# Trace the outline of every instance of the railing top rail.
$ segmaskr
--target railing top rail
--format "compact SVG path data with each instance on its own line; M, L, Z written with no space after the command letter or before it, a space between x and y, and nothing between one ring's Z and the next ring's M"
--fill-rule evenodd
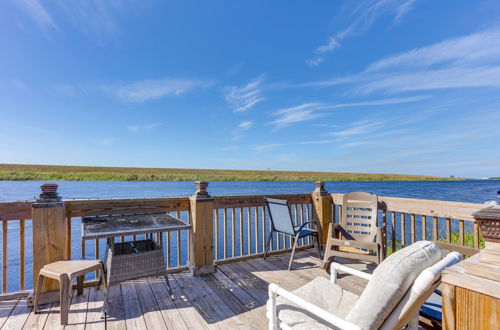
M275 194L271 195L267 194L266 195L262 195L220 196L211 196L214 200L214 208L234 208L249 207L266 206L265 198L269 197L279 199L283 199L288 201L293 204L300 203L311 203L312 201L311 194Z
M5 220L31 219L32 213L31 215L31 210L33 202L23 202L17 201L19 202L0 202L0 219Z
M490 205L475 203L453 202L436 200L416 199L394 197L378 196L379 204L379 208L385 210L389 211L409 213L432 216L465 220L474 221L472 213L488 207ZM331 193L332 199L335 204L341 204L343 194Z
M80 216L106 215L113 214L122 214L144 212L152 212L163 211L167 212L178 211L185 211L190 210L189 197L164 197L162 198L135 198L113 199L72 200L65 201L68 215L77 217Z

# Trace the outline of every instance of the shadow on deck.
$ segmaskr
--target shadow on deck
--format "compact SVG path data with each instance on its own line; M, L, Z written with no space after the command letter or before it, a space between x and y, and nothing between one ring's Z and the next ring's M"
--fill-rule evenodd
M329 274L321 268L314 250L298 251L291 271L287 270L289 254L275 255L263 260L259 258L219 265L217 273L194 277L185 272L167 275L167 280L163 277L151 277L125 282L110 288L108 317L104 320L100 318L103 296L103 291L94 287L86 288L80 297L74 292L70 308L68 328L109 329L195 329L218 328L231 329L235 328L262 329L267 327L265 308L268 284L273 282L289 290L293 290L320 276L328 278ZM0 328L5 329L47 329L60 328L59 303L43 305L40 314L34 314L32 308L26 307L25 298L0 302ZM360 294L366 284L364 280L348 275L341 275L337 283L354 294ZM358 262L340 258L335 260L361 270L373 270L375 265L363 262Z

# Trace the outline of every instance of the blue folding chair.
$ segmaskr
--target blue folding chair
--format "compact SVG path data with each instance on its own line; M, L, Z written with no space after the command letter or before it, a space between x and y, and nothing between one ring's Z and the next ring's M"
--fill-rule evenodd
M266 201L271 221L271 230L269 234L266 247L265 246L264 259L265 259L273 238L273 232L281 233L291 237L293 244L292 253L290 258L288 270L290 271L297 244L299 239L309 236L317 237L316 238L319 259L321 260L320 233L321 228L319 226L316 221L307 221L299 226L295 226L286 200L266 198ZM310 223L317 225L318 230L316 230L306 227Z

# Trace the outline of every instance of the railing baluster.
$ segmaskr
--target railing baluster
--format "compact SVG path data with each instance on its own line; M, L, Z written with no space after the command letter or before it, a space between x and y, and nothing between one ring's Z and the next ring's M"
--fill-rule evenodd
M177 230L177 266L180 267L181 265L182 249L181 234L181 230ZM180 218L180 213L178 210L176 213L178 218Z
M2 248L3 246L2 253L2 289L3 293L7 293L7 280L8 276L7 275L8 269L7 265L8 259L8 250L7 252L8 247L7 243L8 229L8 223L6 219L0 219L1 222L2 220Z
M393 253L396 252L396 240L397 236L396 231L396 216L394 211L391 211L391 219L392 243L392 251Z
M405 247L406 239L406 234L405 232L406 228L406 224L405 213L401 212L400 214L401 224L401 241L402 247Z
M231 255L233 258L237 255L235 254L236 242L236 233L235 222L236 224L235 217L236 217L235 212L235 208L233 207L231 211L231 227L232 231L231 242L231 247L232 247L231 251L232 251Z
M227 242L228 238L227 225L227 208L224 208L223 211L223 256L225 260L227 257Z
M258 246L259 248L259 235L260 231L259 218L258 206L256 206L255 209L254 218L255 236L255 253L258 253L259 251Z
M446 241L449 243L451 243L451 220L450 218L446 218L445 223L446 237Z
M382 238L383 240L383 245L384 251L387 251L387 235L386 237L387 229L387 211L385 208L382 212L383 224L383 233L384 237ZM334 210L333 208L333 212L334 214Z
M185 231L187 232L187 256L189 256L191 252L190 250L191 248L191 236L189 235L189 231ZM187 212L188 223L191 224L192 224L192 221L191 212Z
M181 265L181 254L182 250L181 243L181 231L179 230L177 230L177 265L179 268Z
M312 208L311 204L308 204L306 208L306 219L304 220L308 221L311 221L311 208ZM306 242L308 243L306 244L310 244L311 243L311 239L312 238L308 237Z
M425 215L421 215L421 219L422 233L422 239L425 240L427 239L427 228L426 224L427 216Z
M95 259L98 260L99 258L99 239L95 239ZM99 278L98 277L98 270L96 270L95 273L95 279Z
M72 234L72 217L70 216L68 216L66 226L67 224L66 231L66 238L67 236L66 243L66 257L69 259L71 259L72 255L71 238Z
M248 233L247 237L248 255L252 254L251 253L251 236L252 238L251 231L251 209L249 206L247 209L247 235Z
M20 271L19 276L20 286L20 290L24 290L25 288L25 220L21 218L19 225L19 235L20 241L19 239L20 249Z
M239 227L240 241L239 245L240 249L240 256L243 256L244 252L244 235L243 216L243 208L239 208Z
M438 218L439 217L435 216L433 218L433 240L436 241L438 240Z
M304 222L304 205L306 204L301 204L300 211L300 224L301 226ZM301 246L304 245L304 239L303 237L300 241L300 244Z
M219 235L219 231L220 227L219 222L219 209L215 208L214 207L215 219L215 259L218 260L219 258L219 241L220 243Z
M171 231L169 231L166 233L167 245L167 251L168 249L167 256L167 267L170 268L172 267L171 262Z
M416 237L415 217L415 215L413 212L411 215L411 220L410 218L411 224L411 240L412 244L415 243Z
M465 235L464 220L459 220L459 244L461 245L465 245Z
M480 248L479 239L480 235L479 228L478 224L475 221L473 225L474 229L474 247L476 248Z
M267 238L266 231L266 209L263 205L261 208L262 216L262 245L263 251L265 250L267 242L266 243Z

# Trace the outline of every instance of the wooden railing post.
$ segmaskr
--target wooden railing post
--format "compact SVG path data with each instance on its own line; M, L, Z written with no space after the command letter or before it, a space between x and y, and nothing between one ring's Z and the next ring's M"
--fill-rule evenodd
M67 258L66 251L66 246L68 238L66 228L66 209L65 204L57 194L57 184L42 184L41 187L42 192L36 202L32 206L32 232L33 266L33 278L34 288L36 288L39 271L47 264ZM42 293L59 289L59 283L51 279L45 279ZM41 297L43 302L54 301L58 301L58 295L51 294L47 294L47 300ZM40 294L38 291L33 293Z
M213 218L214 202L207 190L208 182L200 181L196 181L196 191L194 195L190 197L190 204L192 227L190 234L190 249L188 266L190 271L193 275L198 275L215 272L217 267L214 263L213 251L214 247L213 240Z
M330 195L324 187L325 183L321 181L314 182L316 186L314 191L311 195L313 204L313 217L320 223L322 230L322 245L326 244L327 240L329 224L332 223L332 199Z

